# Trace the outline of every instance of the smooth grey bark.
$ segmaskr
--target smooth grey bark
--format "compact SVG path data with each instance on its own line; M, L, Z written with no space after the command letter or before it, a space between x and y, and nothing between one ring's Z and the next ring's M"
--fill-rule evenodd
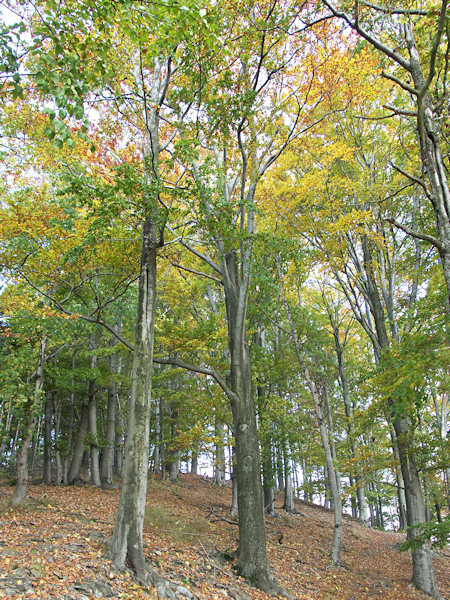
M121 362L119 356L115 355L110 357L110 369L112 375L110 379L108 390L107 420L105 437L106 443L102 453L100 465L100 474L101 484L103 488L110 488L114 487L113 475L114 471L114 463L116 432L116 419L117 397L118 395L116 382L113 375L120 373Z
M246 334L246 315L248 298L250 255L246 256L240 265L236 251L232 250L222 256L222 267L227 317L228 339L231 360L230 371L230 382L233 393L230 398L233 417L233 427L235 439L239 530L239 545L237 553L237 567L241 575L253 582L259 588L269 593L277 593L281 590L270 570L266 549L263 498L260 459L249 350Z
M53 402L51 396L52 392L47 392L46 397L44 413L44 445L43 468L43 481L46 485L50 485L52 481L52 440L53 418Z
M169 475L169 480L173 483L178 482L178 477L180 469L180 454L179 449L175 447L170 443L166 451L167 470ZM178 405L176 401L171 401L168 406L170 413L170 439L172 443L176 439L177 428L179 414L178 409ZM170 385L174 385L174 380L171 380Z
M216 418L215 423L215 452L214 475L214 483L222 487L225 485L225 453L224 446L225 428L225 424Z
M151 400L151 387L153 368L154 329L155 325L157 273L156 269L157 251L162 244L162 235L157 226L159 196L156 191L153 196L143 197L145 214L143 221L140 265L139 288L131 380L127 433L124 453L123 480L112 539L107 553L114 564L122 570L127 565L133 569L138 579L145 584L155 585L159 598L166 596L166 589L160 575L146 564L143 547L143 530L147 489ZM159 132L159 108L164 99L170 76L170 60L164 77L160 58L154 57L151 90L146 92L143 84L140 56L135 67L135 81L139 97L149 100L142 109L147 135L144 163L148 187L158 182L160 149Z
M267 438L262 448L262 461L263 483L264 505L264 509L265 513L271 516L275 516L274 501L274 482L272 447L270 438Z
M116 408L116 425L114 461L114 474L119 477L122 477L123 463L124 433L123 435L124 426L122 416L120 410L120 405L119 398L117 398L118 404Z
M196 448L192 450L191 455L191 463L190 470L191 474L197 475L198 473L198 451Z
M154 423L153 436L154 440L153 461L153 472L158 473L161 468L161 452L162 434L161 430L160 405L160 399L154 399Z
M88 384L88 423L89 443L90 465L90 480L91 484L97 487L101 487L99 457L98 434L97 425L97 401L96 403L97 386L94 379L90 377ZM89 367L91 371L95 370L97 362L97 356L91 352L97 348L97 346L92 333L89 340L89 349L91 353L89 360Z
M291 461L287 449L285 449L284 456L285 483L284 496L284 502L283 509L287 512L291 514L295 514L297 512L295 508L294 495L294 490L292 474L292 470Z
M238 501L237 484L236 461L236 455L235 446L233 446L232 450L232 454L231 463L232 461L231 469L232 491L232 500L231 504L230 513L231 517L236 518L238 515Z
M67 484L77 484L81 482L81 466L83 461L84 451L84 444L88 429L88 409L87 405L84 401L82 404L77 438L71 462L67 476Z
M407 526L406 511L406 504L405 489L400 464L398 448L396 443L395 434L392 424L390 426L390 436L393 455L394 455L395 465L394 464L396 483L397 499L399 523L399 530L406 530Z
M156 583L150 574L144 557L142 540L147 484L147 475L149 448L149 428L151 397L151 378L153 370L153 347L156 300L156 258L158 243L154 221L150 218L144 223L143 232L135 341L131 379L131 390L126 441L125 445L122 489L116 516L113 535L108 554L116 566L123 569L127 562L135 571L139 579L145 583Z
M26 419L22 435L22 442L18 451L16 460L17 470L17 481L12 499L12 504L17 507L25 502L28 485L28 452L32 442L33 436L37 421L37 411L41 403L41 396L44 384L44 377L45 355L47 340L44 336L40 341L39 351L37 365L35 373L35 381L33 397L27 402L26 409Z
M54 427L55 437L54 447L55 453L55 485L58 486L63 482L63 466L61 458L60 445L61 417L61 407L58 402L56 394L52 394L53 410Z
M101 484L103 488L110 488L114 487L114 479L113 481L114 469L115 446L116 438L116 418L118 398L118 388L114 376L121 374L122 364L121 355L115 354L109 358L109 366L111 374L109 382L108 391L107 419L105 439L106 443L102 453L100 465L100 474ZM113 347L116 340L112 340L111 344Z

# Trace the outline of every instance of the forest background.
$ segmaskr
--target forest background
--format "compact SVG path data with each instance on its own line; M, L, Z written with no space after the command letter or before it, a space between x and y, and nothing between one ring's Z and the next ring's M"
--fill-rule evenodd
M431 545L445 545L449 533L448 368L448 326L450 275L450 201L448 185L448 82L449 46L447 1L380 5L364 2L219 2L212 6L196 3L58 2L5 2L6 19L0 33L2 61L1 324L0 460L17 477L13 504L25 503L29 476L41 473L45 483L73 484L87 471L93 486L111 487L121 478L123 486L108 556L119 567L131 566L140 582L154 584L162 597L171 591L146 561L142 541L148 469L176 481L181 460L195 473L202 455L213 461L215 482L223 486L227 470L235 490L231 512L239 522L238 572L267 593L285 593L272 574L267 558L264 513L273 514L274 489L285 490L284 510L295 511L294 494L310 500L320 496L333 510L331 565L341 566L343 508L368 526L406 529L415 587L434 597L441 597L433 571Z

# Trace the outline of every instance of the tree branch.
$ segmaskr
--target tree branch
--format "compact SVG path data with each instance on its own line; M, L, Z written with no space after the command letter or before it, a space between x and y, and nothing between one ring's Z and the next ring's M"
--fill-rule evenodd
M216 371L207 367L202 367L204 366L190 364L175 358L165 359L154 357L152 362L159 364L171 365L172 366L182 368L189 371L210 376L215 380L225 393L231 402L235 403L238 399L236 395L227 384L224 378Z
M385 219L385 220L404 232L408 235L417 239L428 242L437 248L440 253L444 253L444 247L442 243L438 239L433 236L426 234L420 233L413 230L408 227L401 224L394 219L390 218Z

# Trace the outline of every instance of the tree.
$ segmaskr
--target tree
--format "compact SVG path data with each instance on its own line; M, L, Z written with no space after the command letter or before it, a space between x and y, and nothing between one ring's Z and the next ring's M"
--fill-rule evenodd
M447 139L441 125L447 110L446 99L450 44L448 37L448 1L444 0L428 11L423 9L387 7L357 2L354 14L349 14L327 0L322 3L337 17L341 19L381 54L385 62L395 68L383 72L384 77L396 83L408 96L413 108L396 105L385 107L394 114L415 119L422 166L422 172L417 174L405 172L393 163L393 167L421 188L422 192L431 203L435 217L436 236L421 232L393 220L393 224L417 239L430 242L440 254L449 301L450 297L450 196L447 173L441 139L447 148ZM430 44L424 35L428 36L431 27Z

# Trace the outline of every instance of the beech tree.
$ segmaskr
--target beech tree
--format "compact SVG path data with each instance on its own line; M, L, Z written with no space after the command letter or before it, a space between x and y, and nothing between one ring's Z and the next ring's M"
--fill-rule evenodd
M415 238L431 243L439 252L448 294L450 301L450 195L448 183L448 171L443 158L448 150L447 135L441 125L448 116L446 99L450 44L448 37L448 1L444 0L428 10L357 3L353 14L343 11L339 5L323 0L323 4L337 17L342 20L381 54L388 68L383 71L383 76L398 85L406 94L403 106L396 102L385 107L395 115L415 119L422 168L410 174L392 162L392 166L416 185L431 203L435 218L436 235L419 231L411 225L392 220L393 224ZM430 38L424 44L422 26Z

